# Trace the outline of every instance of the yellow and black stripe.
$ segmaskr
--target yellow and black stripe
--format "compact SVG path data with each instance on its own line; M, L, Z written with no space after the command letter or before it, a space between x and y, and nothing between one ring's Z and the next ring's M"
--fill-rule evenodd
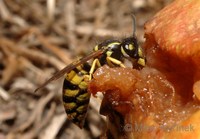
M90 93L88 92L87 91L88 71L90 70L90 66L86 63L83 64L72 70L66 75L63 86L63 103L65 110L68 115L68 119L72 121L81 128L83 127L85 118L89 104L90 97Z

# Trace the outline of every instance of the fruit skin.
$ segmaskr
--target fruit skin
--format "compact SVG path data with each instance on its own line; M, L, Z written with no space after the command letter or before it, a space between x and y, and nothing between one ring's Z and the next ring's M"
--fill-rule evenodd
M194 68L198 69L195 74L196 78L195 80L200 79L200 43L200 0L176 0L156 14L151 20L146 23L145 28L145 36L146 40L145 45L146 50L155 45L169 56L173 56L174 60L169 63L171 67L178 64L177 60L176 59L184 61L188 64Z
M176 0L156 14L152 19L145 24L145 36L146 40L144 44L144 48L146 53L147 65L157 69L163 73L168 76L168 80L174 84L176 91L181 92L181 95L184 96L186 102L189 100L193 100L193 94L198 93L193 90L193 86L196 82L200 81L200 23L200 0Z
M148 38L148 34L152 35L159 46L163 50L178 56L182 58L189 57L193 58L193 56L197 56L200 57L200 18L199 20L200 14L200 0L176 0L155 15L154 18L147 22L145 26L145 32L147 40Z

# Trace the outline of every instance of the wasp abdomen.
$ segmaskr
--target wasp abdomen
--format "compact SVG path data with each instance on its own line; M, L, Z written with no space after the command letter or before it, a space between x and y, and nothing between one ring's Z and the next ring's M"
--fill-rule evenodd
M84 68L84 65L82 65L72 70L66 75L63 86L63 104L66 112L68 116L68 119L72 121L81 128L82 128L83 125L85 120L85 116L86 116L90 98L90 93L87 92L87 85L88 85L87 81L88 75L88 71L86 71L90 68L86 69L82 69Z

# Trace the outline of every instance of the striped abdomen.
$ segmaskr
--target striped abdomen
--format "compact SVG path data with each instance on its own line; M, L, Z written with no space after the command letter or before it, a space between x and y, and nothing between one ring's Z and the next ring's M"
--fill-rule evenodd
M70 120L81 128L84 124L85 119L87 112L87 111L89 104L90 97L90 93L87 92L87 88L88 82L87 84L88 76L88 72L90 68L90 66L86 63L82 65L81 65L76 68L72 70L66 75L63 86L63 104L69 120Z

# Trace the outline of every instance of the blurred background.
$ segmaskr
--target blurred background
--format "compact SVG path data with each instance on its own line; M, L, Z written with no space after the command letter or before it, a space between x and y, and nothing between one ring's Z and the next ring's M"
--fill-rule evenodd
M63 78L57 80L49 84L39 92L34 93L35 89L46 80L52 76L55 72L60 70L72 61L89 53L96 44L108 39L119 39L133 35L133 24L131 15L134 14L137 22L136 27L136 35L141 45L144 40L144 26L145 22L152 18L157 12L173 0L93 0L4 0L0 0L0 139L31 139L35 138L42 139L88 139L99 138L102 132L105 131L105 119L99 115L97 106L99 102L92 99L89 110L84 129L81 130L69 121L62 105L62 90Z

